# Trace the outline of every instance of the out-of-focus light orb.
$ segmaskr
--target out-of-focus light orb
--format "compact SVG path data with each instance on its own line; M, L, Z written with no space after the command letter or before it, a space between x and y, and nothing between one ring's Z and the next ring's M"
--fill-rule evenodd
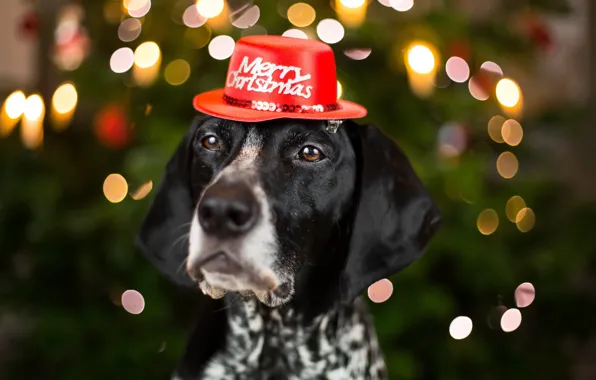
M528 307L532 304L535 298L535 288L530 282L526 282L519 285L516 289L514 295L515 295L516 305L520 308Z
M424 45L416 44L409 49L407 53L407 60L408 64L413 71L420 74L427 74L433 71L436 63L434 55L430 48Z
M145 7L150 0L123 0L122 4L124 8L128 11L133 10L138 10Z
M445 68L446 72L449 78L453 81L457 83L462 83L469 79L470 72L470 68L465 60L457 56L453 56L446 61Z
M440 128L437 139L438 149L440 154L445 157L451 158L461 155L466 148L467 144L467 133L464 127L458 123L447 123Z
M499 218L497 212L493 209L484 209L479 215L477 219L477 227L480 233L484 235L489 235L495 232L498 227L499 223Z
M298 29L289 29L282 34L282 36L295 38L304 39L308 39L308 35L303 31Z
M490 72L496 74L503 76L503 71L499 65L495 63L490 61L485 61L480 67L480 68Z
M497 159L496 165L498 173L505 179L510 179L514 177L518 171L519 165L517 158L512 152L508 151L501 153Z
M152 181L148 181L140 186L135 192L131 194L131 198L135 200L139 200L143 199L152 191L153 187L153 183Z
M20 90L12 93L7 97L4 104L4 108L7 116L11 119L17 119L21 117L24 112L26 103L26 97L24 93Z
M501 318L501 327L504 332L513 332L521 325L522 317L521 313L518 309L514 308L510 308L505 312Z
M498 143L503 143L504 141L502 137L502 127L506 120L505 118L499 115L496 115L491 118L488 123L488 134L492 140Z
M454 319L451 323L449 327L449 331L450 335L453 339L460 340L467 338L471 333L473 328L473 324L472 320L468 317L464 316L459 316Z
M516 219L516 225L519 231L524 232L528 232L534 227L535 223L535 214L531 208L525 207L517 214Z
M289 7L287 13L287 17L291 24L297 27L305 27L313 23L316 17L316 13L314 8L308 4L304 3L296 3Z
M215 59L220 60L224 60L230 57L233 53L235 46L235 42L233 38L229 36L225 35L221 35L213 38L209 44L208 47L209 54Z
M159 46L154 42L145 42L138 46L134 53L134 62L138 67L143 68L148 68L157 64L161 56L161 52Z
M207 22L207 18L200 15L197 9L196 5L190 5L184 12L182 16L182 20L185 26L192 28L198 28L202 26Z
M316 30L319 37L323 42L330 44L335 44L343 39L345 32L344 28L338 20L328 18L320 21L317 26Z
M521 95L521 91L517 83L512 80L507 78L503 78L497 83L496 88L496 97L500 104L506 107L511 108L516 106L519 102Z
M489 94L483 89L478 80L475 76L472 76L468 82L468 87L471 95L476 99L480 101L485 101L489 98Z
M350 58L354 60L363 60L369 57L373 49L367 48L364 49L349 49L344 51L344 54Z
M38 120L44 115L45 111L45 107L44 102L40 95L35 94L26 98L24 109L24 117L29 120Z
M125 47L116 50L112 55L110 59L110 67L113 72L118 73L123 73L131 69L134 63L135 55L131 48Z
M151 1L149 0L133 0L131 1L135 1L138 3L143 2L142 6L138 8L132 9L133 8L128 8L128 14L132 17L138 18L143 17L150 11L151 7Z
M124 309L131 314L138 315L144 310L145 306L145 302L143 297L138 291L134 290L126 290L121 297L121 303Z
M341 97L343 94L343 87L339 81L337 81L337 99L341 98Z
M366 0L340 0L340 3L346 7L349 8L358 8L363 6L366 2Z
M243 12L240 16L236 18L232 21L232 25L240 29L246 29L255 25L258 21L260 17L260 9L257 5L253 5L253 6Z
M118 203L125 199L128 192L128 185L126 179L122 175L118 174L110 174L105 178L103 185L103 191L106 198L109 202L114 203Z
M391 7L391 0L378 0L378 2L384 6L389 7Z
M214 18L218 16L224 9L225 5L223 0L197 0L196 6L198 13L202 16L206 18Z
M382 303L388 300L391 296L393 292L393 285L390 280L386 279L382 279L369 286L367 293L370 300L375 303Z
M168 84L175 86L180 85L186 82L190 76L191 70L190 66L188 62L182 59L178 59L169 63L166 67L164 74L165 79Z
M516 146L520 144L522 140L523 136L523 129L520 123L513 119L509 119L504 122L502 127L501 134L503 139L508 145L512 146Z
M130 18L123 21L120 25L118 29L118 36L121 41L126 42L130 42L138 38L141 32L142 28L142 24L138 19L134 18Z
M189 44L192 48L196 49L200 49L206 46L209 42L211 38L212 34L212 30L208 26L203 28L189 28L184 32L184 36L185 42Z
M389 0L390 6L397 11L401 12L405 12L411 9L414 5L414 0Z
M526 204L522 197L515 195L510 198L507 202L505 208L507 217L511 222L516 223L519 212L526 207Z
M54 109L60 114L65 114L70 112L74 110L77 104L78 99L78 95L75 86L71 83L64 83L55 91L52 100L52 104Z

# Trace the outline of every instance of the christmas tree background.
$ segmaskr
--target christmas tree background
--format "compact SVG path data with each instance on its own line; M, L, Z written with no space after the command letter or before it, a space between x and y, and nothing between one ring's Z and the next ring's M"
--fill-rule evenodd
M596 377L593 321L596 310L594 278L596 246L592 237L596 212L593 202L575 195L578 185L554 173L575 170L575 162L557 163L541 142L549 135L555 146L577 142L590 152L590 108L562 103L546 105L532 99L514 73L531 73L544 50L557 49L543 20L570 10L565 0L496 1L490 17L476 19L463 12L457 1L406 1L304 1L310 5L292 9L293 1L227 1L223 10L207 21L192 1L158 0L35 2L20 25L22 37L39 40L39 78L31 88L6 88L0 124L0 377L11 379L166 379L181 355L192 322L197 294L171 285L137 251L132 242L168 160L196 113L190 105L194 94L223 86L231 41L250 34L281 34L292 28L304 31L308 38L328 40L335 52L343 98L365 105L370 114L362 121L379 125L402 146L444 214L444 225L422 259L392 279L393 293L385 303L370 303L392 379L590 379ZM120 305L123 292L132 288L142 294L146 304L141 314L131 314ZM537 296L528 307L514 293L521 283L531 283ZM203 15L217 8L218 1L201 1ZM453 339L462 330L470 319L474 329L463 339ZM46 107L41 116L40 99Z

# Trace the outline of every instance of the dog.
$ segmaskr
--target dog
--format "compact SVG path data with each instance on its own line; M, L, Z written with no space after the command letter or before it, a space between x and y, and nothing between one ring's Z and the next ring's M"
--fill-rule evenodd
M183 357L172 377L177 380L288 379L386 379L388 375L371 317L360 294L373 283L398 272L420 257L441 225L441 214L401 149L377 127L344 120L335 133L324 120L280 119L256 123L240 122L209 116L195 119L167 166L163 179L138 235L137 244L157 269L177 284L201 290L201 311Z

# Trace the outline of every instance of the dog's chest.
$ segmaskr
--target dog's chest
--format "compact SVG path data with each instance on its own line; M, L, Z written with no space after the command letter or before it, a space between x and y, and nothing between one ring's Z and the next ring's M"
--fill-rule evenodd
M310 323L306 324L289 309L282 311L275 309L265 310L255 302L248 301L242 303L229 313L229 332L224 350L216 355L208 364L201 378L205 380L252 379L261 380L336 379L373 380L386 378L384 362L377 343L374 330L366 318L358 308L337 310L318 317Z

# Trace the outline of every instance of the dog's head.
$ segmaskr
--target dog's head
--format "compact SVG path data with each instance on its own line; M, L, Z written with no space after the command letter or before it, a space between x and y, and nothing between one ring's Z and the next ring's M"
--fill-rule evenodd
M328 278L326 282L343 302L350 302L369 285L402 269L420 256L439 225L440 214L401 150L374 126L362 126L350 121L344 122L335 134L327 131L327 122L284 119L253 124L208 117L194 122L166 169L166 173L137 239L139 245L159 270L180 284L199 287L212 298L220 298L227 292L237 292L246 296L254 296L271 307L290 301L296 289L302 289L307 278L300 275L312 267L322 268Z

